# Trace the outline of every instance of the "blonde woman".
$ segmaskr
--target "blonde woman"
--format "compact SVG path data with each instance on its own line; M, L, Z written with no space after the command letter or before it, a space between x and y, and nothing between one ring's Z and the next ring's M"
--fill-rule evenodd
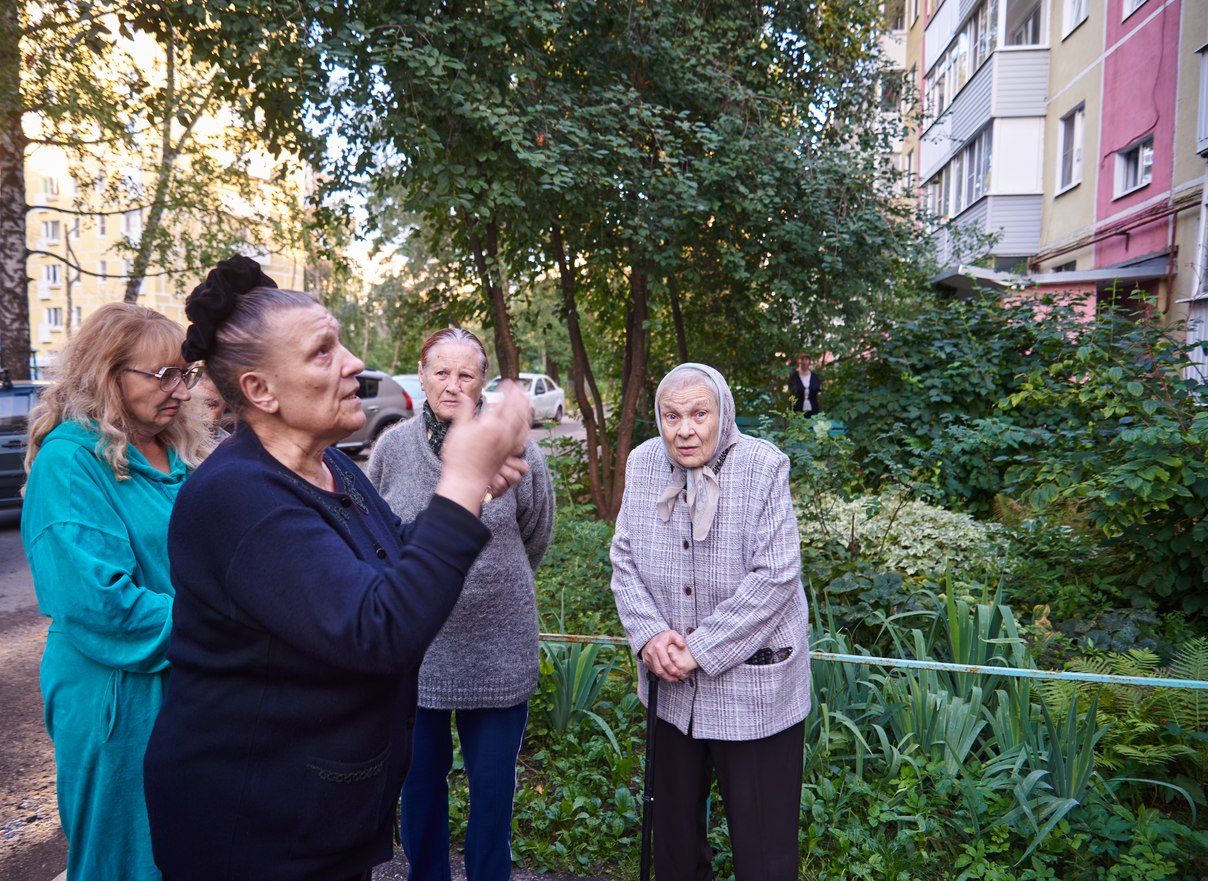
M178 489L212 444L204 424L183 407L199 374L182 360L183 330L165 316L137 305L112 302L91 314L65 349L56 368L57 381L46 390L32 414L21 532L40 608L51 620L41 671L46 726L55 746L60 820L69 843L68 876L74 880L113 878L138 881L160 878L152 858L142 781L142 758L168 677L167 649L173 600L166 541L170 511Z

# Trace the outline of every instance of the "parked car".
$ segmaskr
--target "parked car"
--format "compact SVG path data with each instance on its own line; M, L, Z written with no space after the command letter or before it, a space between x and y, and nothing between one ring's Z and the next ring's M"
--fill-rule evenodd
M418 413L426 400L426 396L421 384L418 374L397 374L392 377L404 390L410 398L413 411Z
M366 419L363 427L335 445L340 449L350 453L357 453L369 446L387 429L398 422L411 418L414 414L410 397L393 378L381 371L367 369L358 375L358 393Z
M518 382L526 391L533 405L534 423L551 420L555 423L560 423L565 411L565 391L552 379L548 375L522 372L518 378ZM498 402L503 395L496 390L503 379L497 375L486 387L484 397L488 403Z
M9 381L6 377L0 385L0 510L20 507L22 503L20 491L25 479L24 462L27 446L27 418L44 386L41 382Z

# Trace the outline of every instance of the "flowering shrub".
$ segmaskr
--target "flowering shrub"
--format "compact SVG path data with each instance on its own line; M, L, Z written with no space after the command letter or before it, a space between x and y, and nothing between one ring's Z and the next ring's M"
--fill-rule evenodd
M873 497L861 497L848 501L832 496L823 497L820 506L797 504L803 549L806 554L838 555L849 560L862 560L877 568L892 569L906 576L917 577L939 574L949 568L966 576L995 576L1007 568L1008 535L1000 524L979 521L967 514L954 512L894 493Z

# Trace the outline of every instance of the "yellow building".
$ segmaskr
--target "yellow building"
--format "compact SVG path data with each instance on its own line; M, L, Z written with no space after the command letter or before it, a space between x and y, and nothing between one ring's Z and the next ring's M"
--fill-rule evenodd
M38 146L41 118L28 113L24 122L32 142L25 161L30 328L33 367L39 375L50 366L72 332L96 307L124 299L134 251L144 233L150 193L154 192L161 130L146 118L129 122L134 144L81 158L58 147ZM280 287L306 289L306 257L299 243L273 243L269 222L297 220L304 215L311 182L309 172L294 162L277 162L256 146L221 105L204 106L206 110L185 128L174 113L168 124L170 136L186 144L175 156L174 177L188 176L191 166L207 163L220 172L235 168L239 172L213 185L196 202L214 205L211 212L191 206L188 215L165 213L163 222L173 243L217 227L239 251L257 259ZM184 301L188 292L203 279L208 267L157 266L152 263L145 275L137 302L185 324ZM159 45L144 35L115 50L115 57L97 61L100 69L111 71L122 64L137 64L147 81L162 79L165 65ZM188 83L178 62L174 82L182 97ZM103 140L84 133L81 140Z

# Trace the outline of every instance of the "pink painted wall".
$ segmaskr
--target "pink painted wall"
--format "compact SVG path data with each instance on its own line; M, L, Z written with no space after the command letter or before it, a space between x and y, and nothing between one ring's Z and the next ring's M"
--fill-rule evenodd
M1088 321L1095 317L1096 311L1095 285L1090 283L1075 283L1069 284L1051 283L1032 286L1021 292L1004 295L1004 301L1034 300L1036 304L1034 310L1037 321L1044 321L1052 309L1039 302L1045 295L1051 295L1055 302L1068 304L1076 302L1081 318Z
M1097 224L1170 192L1172 183L1181 0L1164 6L1164 0L1149 0L1122 22L1124 0L1106 0L1106 50L1116 47L1103 61L1104 70L1096 219ZM1128 236L1112 236L1095 245L1095 266L1102 268L1169 248L1169 222L1163 219L1131 231ZM1148 134L1152 134L1154 150L1152 183L1118 199L1114 198L1116 183L1116 153Z

